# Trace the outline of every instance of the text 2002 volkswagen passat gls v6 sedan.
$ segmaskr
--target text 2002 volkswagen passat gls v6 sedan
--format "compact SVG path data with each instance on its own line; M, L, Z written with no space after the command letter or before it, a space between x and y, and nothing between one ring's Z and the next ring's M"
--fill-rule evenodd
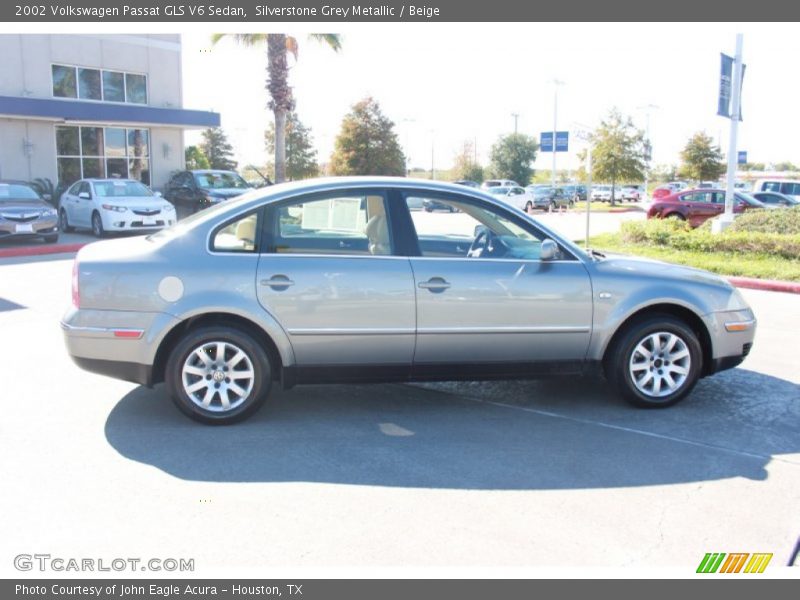
M739 364L752 346L756 318L735 288L707 272L652 261L588 254L518 210L478 190L444 183L390 178L344 178L278 185L214 206L152 236L94 243L80 250L73 268L73 304L62 320L68 350L77 363L88 370L147 385L164 381L177 406L190 417L209 423L225 423L249 417L266 399L272 386L322 382L508 378L585 373L599 367L622 396L639 407L669 406L688 394L699 378ZM427 201L453 207L453 211L409 211Z

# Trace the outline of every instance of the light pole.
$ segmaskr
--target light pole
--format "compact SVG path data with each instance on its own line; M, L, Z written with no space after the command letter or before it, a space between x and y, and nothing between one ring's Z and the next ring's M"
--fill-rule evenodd
M637 109L645 111L646 122L645 147L646 156L645 157L645 168L644 191L644 200L648 199L649 171L649 166L652 156L652 147L650 139L650 117L651 111L657 110L661 107L653 104L648 104L639 107Z
M513 116L514 122L514 134L518 134L518 123L519 113L511 113L512 118Z
M552 187L554 191L556 187L556 157L557 153L556 151L557 145L556 141L557 133L558 95L558 87L564 85L564 81L562 81L555 78L550 81L554 84L554 96L553 129L553 145L552 168Z
M575 122L572 125L581 128L575 133L576 138L580 139L587 142L587 153L586 170L587 174L586 195L586 220L585 243L587 250L589 246L590 228L591 200L592 172L592 128L581 123Z
M725 211L721 220L726 224L720 227L725 227L733 221L734 217L733 212L735 173L737 165L737 136L740 117L741 84L743 71L742 60L743 34L737 34L733 73L733 78L731 94L732 98L732 109L730 117L730 129L728 153L728 160L726 182Z
M435 180L435 167L434 158L435 136L435 129L430 129L431 137L431 180Z

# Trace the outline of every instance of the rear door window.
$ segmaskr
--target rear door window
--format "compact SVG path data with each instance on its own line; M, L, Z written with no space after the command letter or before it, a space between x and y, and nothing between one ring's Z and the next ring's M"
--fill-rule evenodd
M380 255L392 255L392 247L385 195L381 193L339 193L335 195L307 197L273 207L270 211L270 241L267 251L280 254Z

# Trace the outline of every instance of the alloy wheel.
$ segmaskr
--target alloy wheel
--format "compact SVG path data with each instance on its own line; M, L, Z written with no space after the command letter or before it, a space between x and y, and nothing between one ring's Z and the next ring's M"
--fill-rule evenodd
M252 360L243 350L236 345L225 341L210 341L202 344L189 353L183 364L181 371L181 379L184 392L193 403L202 409L213 412L226 412L236 408L246 401L252 392L255 382L255 372Z
M659 398L671 395L680 390L687 380L691 369L691 355L686 342L679 336L670 332L661 331L649 334L639 341L632 352L629 362L629 371L631 380L638 391L651 398Z

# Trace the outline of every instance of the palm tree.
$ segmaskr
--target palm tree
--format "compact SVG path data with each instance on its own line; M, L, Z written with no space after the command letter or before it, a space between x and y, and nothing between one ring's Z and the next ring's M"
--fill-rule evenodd
M216 44L224 37L232 37L237 42L250 47L267 45L268 77L266 86L270 96L269 108L273 111L275 122L275 182L279 183L285 180L285 131L286 117L294 108L294 101L291 88L288 84L289 67L286 54L291 53L296 61L298 56L298 42L296 38L285 34L212 34L212 44ZM337 53L341 48L341 37L337 34L312 34L308 37L326 44Z

